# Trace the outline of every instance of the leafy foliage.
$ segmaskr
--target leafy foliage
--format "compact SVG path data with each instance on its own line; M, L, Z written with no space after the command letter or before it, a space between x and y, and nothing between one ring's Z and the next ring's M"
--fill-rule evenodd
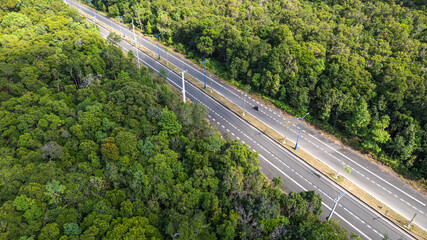
M361 0L325 1L300 0L282 1L227 1L211 0L207 5L205 1L119 0L110 5L110 1L100 0L94 5L100 10L106 8L125 16L124 21L129 22L133 19L145 33L161 32L160 40L167 44L171 44L179 51L195 58L211 58L208 68L239 86L250 85L254 91L270 99L277 105L298 116L309 111L311 120L315 120L325 128L330 129L353 140L356 144L399 172L420 179L426 179L427 173L426 151L427 147L427 98L426 91L427 47L427 17L425 4L420 1L377 1L370 3ZM379 125L383 118L389 119L388 124Z
M265 238L280 239L318 235L330 239L346 239L347 232L335 223L322 222L317 218L321 211L321 197L313 192L284 194L263 176L258 165L257 154L238 142L222 139L206 120L207 111L202 105L179 103L176 96L167 86L162 78L150 76L146 69L137 69L120 49L102 40L94 28L60 1L35 0L17 5L10 2L2 7L0 37L0 81L2 88L0 103L0 239L134 239L138 238L157 239L202 239ZM282 185L280 181L275 180L275 185Z
M64 234L67 235L78 235L76 236L80 235L81 231L82 231L80 227L79 228L78 224L73 222L74 223L68 223L64 224Z

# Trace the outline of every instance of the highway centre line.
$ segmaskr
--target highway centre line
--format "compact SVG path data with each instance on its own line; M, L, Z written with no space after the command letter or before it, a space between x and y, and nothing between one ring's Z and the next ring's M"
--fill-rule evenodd
M154 70L158 72L159 72L158 70L154 68L146 62L144 60L140 59L137 60L139 60L146 64L146 65L150 67ZM180 86L175 83L169 78L168 78L170 82L177 86L177 88L180 88ZM268 140L274 142L271 139L267 138ZM207 94L202 91L201 92L204 94ZM125 49L129 51L129 49L125 48ZM175 72L170 71L173 73ZM198 90L200 89L195 88ZM225 110L229 111L228 109ZM253 129L253 126L249 126L252 127ZM346 220L345 221L348 223ZM350 222L349 224L351 225ZM193 85L192 87L194 87Z
M263 155L259 153L259 156L263 158L265 160L277 170L283 174L289 179L299 186L299 187L305 191L307 191L308 190L294 180L276 166L266 159ZM352 227L358 231L368 239L371 239L359 229L349 222L344 218L341 215L337 214L339 217ZM359 220L364 224L366 224L365 222L358 217L353 213L347 209L344 209ZM314 185L316 189L322 193L330 199L332 199L330 196L316 186ZM301 177L303 176L292 169L290 169L294 172L300 177L306 181L309 182L308 180L303 177ZM383 235L374 229L375 234L376 232L379 236L383 237ZM272 154L262 147L263 149L269 153L274 157L277 159L277 157ZM330 209L323 201L322 204L323 205L329 209ZM203 104L200 100L196 98L197 100ZM400 231L402 231L400 229L393 226ZM367 224L368 227L371 228L371 226ZM283 161L279 161L283 164L284 164ZM244 140L241 142L245 144ZM253 128L253 127L249 125L249 127ZM271 139L267 138L271 141L273 141ZM250 150L250 146L248 146L249 148ZM246 133L245 136L247 137Z
M186 65L191 66L189 67L201 74L201 72L197 69L193 68L192 66L181 60L173 55L170 54L162 48L161 49L162 51L167 54L173 58ZM225 89L227 91L232 93L237 96L236 94L215 81L213 81L213 79L208 76L208 77L211 81ZM95 13L102 18L112 22L117 26L120 28L120 25L113 21L112 21L96 12ZM395 187L397 189L408 196L412 198L420 203L424 206L427 206L408 194L402 190ZM155 47L156 46L143 37L138 36L139 38L150 44L150 45ZM268 109L271 113L272 110L266 107L264 108ZM129 35L130 29L129 31L126 27L126 31L128 32ZM349 158L344 155L343 156L345 157L349 159ZM241 100L242 98L238 96ZM256 117L252 115L253 114L250 114L254 117ZM277 121L276 119L272 118L273 119ZM311 135L312 134L309 134L313 137L315 137ZM326 145L326 144L322 142L322 143ZM335 151L337 151L336 150L332 148ZM342 155L342 154L338 152L338 153ZM386 182L389 184L391 183ZM245 100L244 100L245 102L247 101ZM295 126L294 123L293 126ZM331 148L332 147L328 146L329 147Z
M367 171L386 183L391 186L395 188L414 200L421 204L421 205L426 206L426 205L404 191L398 188L391 184L387 181L379 176L373 173L359 164L349 158L328 145L315 137L311 134L309 134L309 135L322 143L332 149L336 152L348 159L363 169ZM325 162L322 161L313 154L306 149L299 146L311 155L322 162L328 166L332 168L330 165ZM322 148L315 144L312 144L315 146L319 148L329 155L338 160L338 161L342 161L341 160L332 155ZM404 203L417 210L421 213L424 214L424 212L416 208L407 202L405 201L401 201ZM285 126L285 125L280 122L269 115L265 113L268 116L280 124L280 125ZM375 185L377 185L384 190L391 194L391 192L382 186L378 184ZM266 125L269 126L265 122L261 121L263 120L257 119ZM358 170L357 173L358 173L364 177L366 176L362 174L361 174ZM291 124L295 127L297 125L293 124ZM253 117L257 118L250 113L249 112ZM368 193L370 191L364 190ZM291 131L295 133L295 131L291 130ZM301 131L305 132L305 129ZM369 177L365 179L369 180ZM301 137L305 139L307 138L303 137ZM398 211L397 211L394 209L396 212L400 212ZM358 186L362 188L364 187ZM308 142L312 143L311 141Z
M421 205L425 206L427 205L407 193L399 188L390 183L381 177L377 175L368 169L367 169L358 163L348 157L330 146L319 139L315 137L311 134L309 133L310 136L318 141L322 143L339 154L352 162L366 171L370 173L374 176L386 183L392 187L403 193L414 200L421 204Z
M305 188L297 182L292 178L291 178L279 168L268 160L268 159L263 156L264 155L259 154L260 157L262 158L268 163L285 176L296 184L300 187L305 191L307 191L307 189ZM341 214L335 213L338 217L344 221L349 225L358 231L367 239L373 240L370 238L359 229L352 224L340 215ZM322 201L322 205L328 209L330 210L332 209L328 206ZM384 236L378 233L376 234L378 234L382 237ZM369 226L368 224L367 226Z

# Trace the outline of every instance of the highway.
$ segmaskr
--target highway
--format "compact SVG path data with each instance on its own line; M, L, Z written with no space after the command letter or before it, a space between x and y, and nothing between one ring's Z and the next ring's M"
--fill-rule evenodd
M231 138L238 139L252 149L260 153L260 163L264 172L268 177L281 176L284 180L287 190L296 192L310 190L314 190L322 196L324 212L321 217L326 217L333 204L333 199L337 197L339 193L345 191L310 167L259 131L193 86L187 83L187 95L193 102L201 102L208 108L210 121L217 124L220 131L229 134ZM340 201L335 213L334 218L338 219L349 231L357 233L364 239L380 239L386 231L392 239L404 238L411 239L411 237L368 207L347 193ZM269 121L283 120L280 114L273 110L265 107L249 98L249 105L259 104L262 111L249 111L256 117L274 127ZM244 97L241 93L218 82L216 88L213 78L214 89L231 100L238 105L243 104ZM321 141L328 141L317 136L315 131L305 127L304 130L307 137L300 139L299 146L309 150L305 143L314 142L315 138ZM142 52L138 52L142 63L158 72L164 66ZM173 72L167 71L171 84L181 90L181 78ZM340 155L345 153L351 163L353 156L347 156L348 152L341 153L339 148L335 152L324 145L319 151L326 148L333 157L348 159ZM121 47L126 51L134 48L122 40ZM362 164L361 169L366 168L373 173L378 174L370 165ZM197 69L191 70L189 64L187 69L191 75L197 77ZM105 38L108 34L106 29L101 28L101 33ZM422 203L427 202L423 199L414 198ZM292 124L298 124L292 119L287 119ZM109 20L105 19L110 26L115 26ZM97 19L102 20L101 16L97 14ZM141 45L142 41L140 37L138 41ZM168 60L172 62L172 55ZM295 129L290 129L289 134ZM349 164L352 168L357 169ZM314 137L310 139L310 135Z

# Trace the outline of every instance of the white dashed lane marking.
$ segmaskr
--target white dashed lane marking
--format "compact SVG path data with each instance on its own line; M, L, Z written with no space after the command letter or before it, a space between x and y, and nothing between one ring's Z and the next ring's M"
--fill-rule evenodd
M369 229L370 228L372 227L368 225ZM301 177L302 177L299 173L298 175ZM212 117L210 115L207 117ZM271 112L271 109L268 110ZM221 126L224 128L224 125ZM206 108L211 109L209 107ZM273 112L275 115L277 114ZM294 131L292 130L292 132L296 132ZM405 201L403 199L400 200ZM220 117L223 119L225 118ZM244 143L246 142L241 141ZM376 232L378 231L373 230ZM216 114L218 115L219 114L215 113ZM229 122L227 121L226 121L227 123ZM294 126L296 125L294 124L293 124ZM229 131L229 129L226 130ZM316 185L315 188L317 188ZM303 131L305 132L304 129ZM292 170L294 171L293 168ZM307 181L306 178L305 180ZM396 194L395 196L397 197ZM268 109L267 107L266 109ZM263 149L265 149L264 147ZM172 82L172 81L171 80L171 82ZM175 85L176 85L176 84L175 83ZM222 87L223 87L223 86L222 85ZM197 98L196 97L196 99L197 99ZM206 106L206 105L205 104L205 106ZM214 121L215 121L215 120L214 119ZM219 122L218 121L218 123L219 123ZM368 177L368 179L369 179L369 178ZM375 182L374 181L374 183L375 183ZM378 184L377 183L377 185L378 185Z

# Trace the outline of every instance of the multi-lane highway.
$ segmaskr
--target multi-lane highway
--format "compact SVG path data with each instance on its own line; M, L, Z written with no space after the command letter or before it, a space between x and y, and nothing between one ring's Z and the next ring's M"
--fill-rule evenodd
M281 175L288 190L295 191L315 190L323 197L324 212L322 217L326 217L333 204L333 200L344 190L323 176L277 144L256 129L193 86L187 83L187 96L195 102L201 102L208 108L210 121L218 125L219 130L246 144L252 149L260 153L260 163L265 174L270 177ZM398 201L391 201L392 204L410 207L407 214L400 213L410 218L417 209L422 217L414 219L416 223L426 223L418 220L425 216L425 206L426 200L423 196L404 184L399 179L386 175L376 165L358 161L361 156L335 145L315 131L304 126L303 135L299 142L299 146L316 156L320 160L333 167L336 160L335 167L339 167L343 160L352 170L352 174L345 176L367 191L372 187L378 193L373 195L387 204L390 199L389 194ZM408 239L412 238L388 221L380 216L370 208L347 193L340 201L334 216L350 231L357 233L365 239L380 239L386 231L393 240L402 237ZM248 108L249 113L253 115L274 129L284 133L283 119L289 121L297 126L296 119L284 119L280 113L272 109L266 107L251 98L245 105L260 105L260 111L255 111ZM215 79L208 77L208 85L228 99L238 105L243 107L245 97L242 93L231 88ZM203 73L186 62L166 52L161 50L160 54L165 56L172 63L177 66L188 70L189 74L198 79L203 79ZM164 67L157 61L139 51L140 62L158 71ZM100 15L95 13L96 19L122 32L121 26ZM180 77L172 72L168 71L169 80L176 88L181 89ZM151 50L156 50L156 46L142 38L138 37L138 43ZM128 43L121 41L121 47L126 51L130 49L135 50ZM290 133L296 133L296 128L290 128L288 138L297 138ZM100 28L104 37L108 36L108 30ZM88 14L92 13L85 7L77 6ZM363 176L354 180L350 178L357 175ZM134 36L129 30L124 29L125 33ZM69 3L77 5L74 1ZM325 155L327 160L323 160Z

